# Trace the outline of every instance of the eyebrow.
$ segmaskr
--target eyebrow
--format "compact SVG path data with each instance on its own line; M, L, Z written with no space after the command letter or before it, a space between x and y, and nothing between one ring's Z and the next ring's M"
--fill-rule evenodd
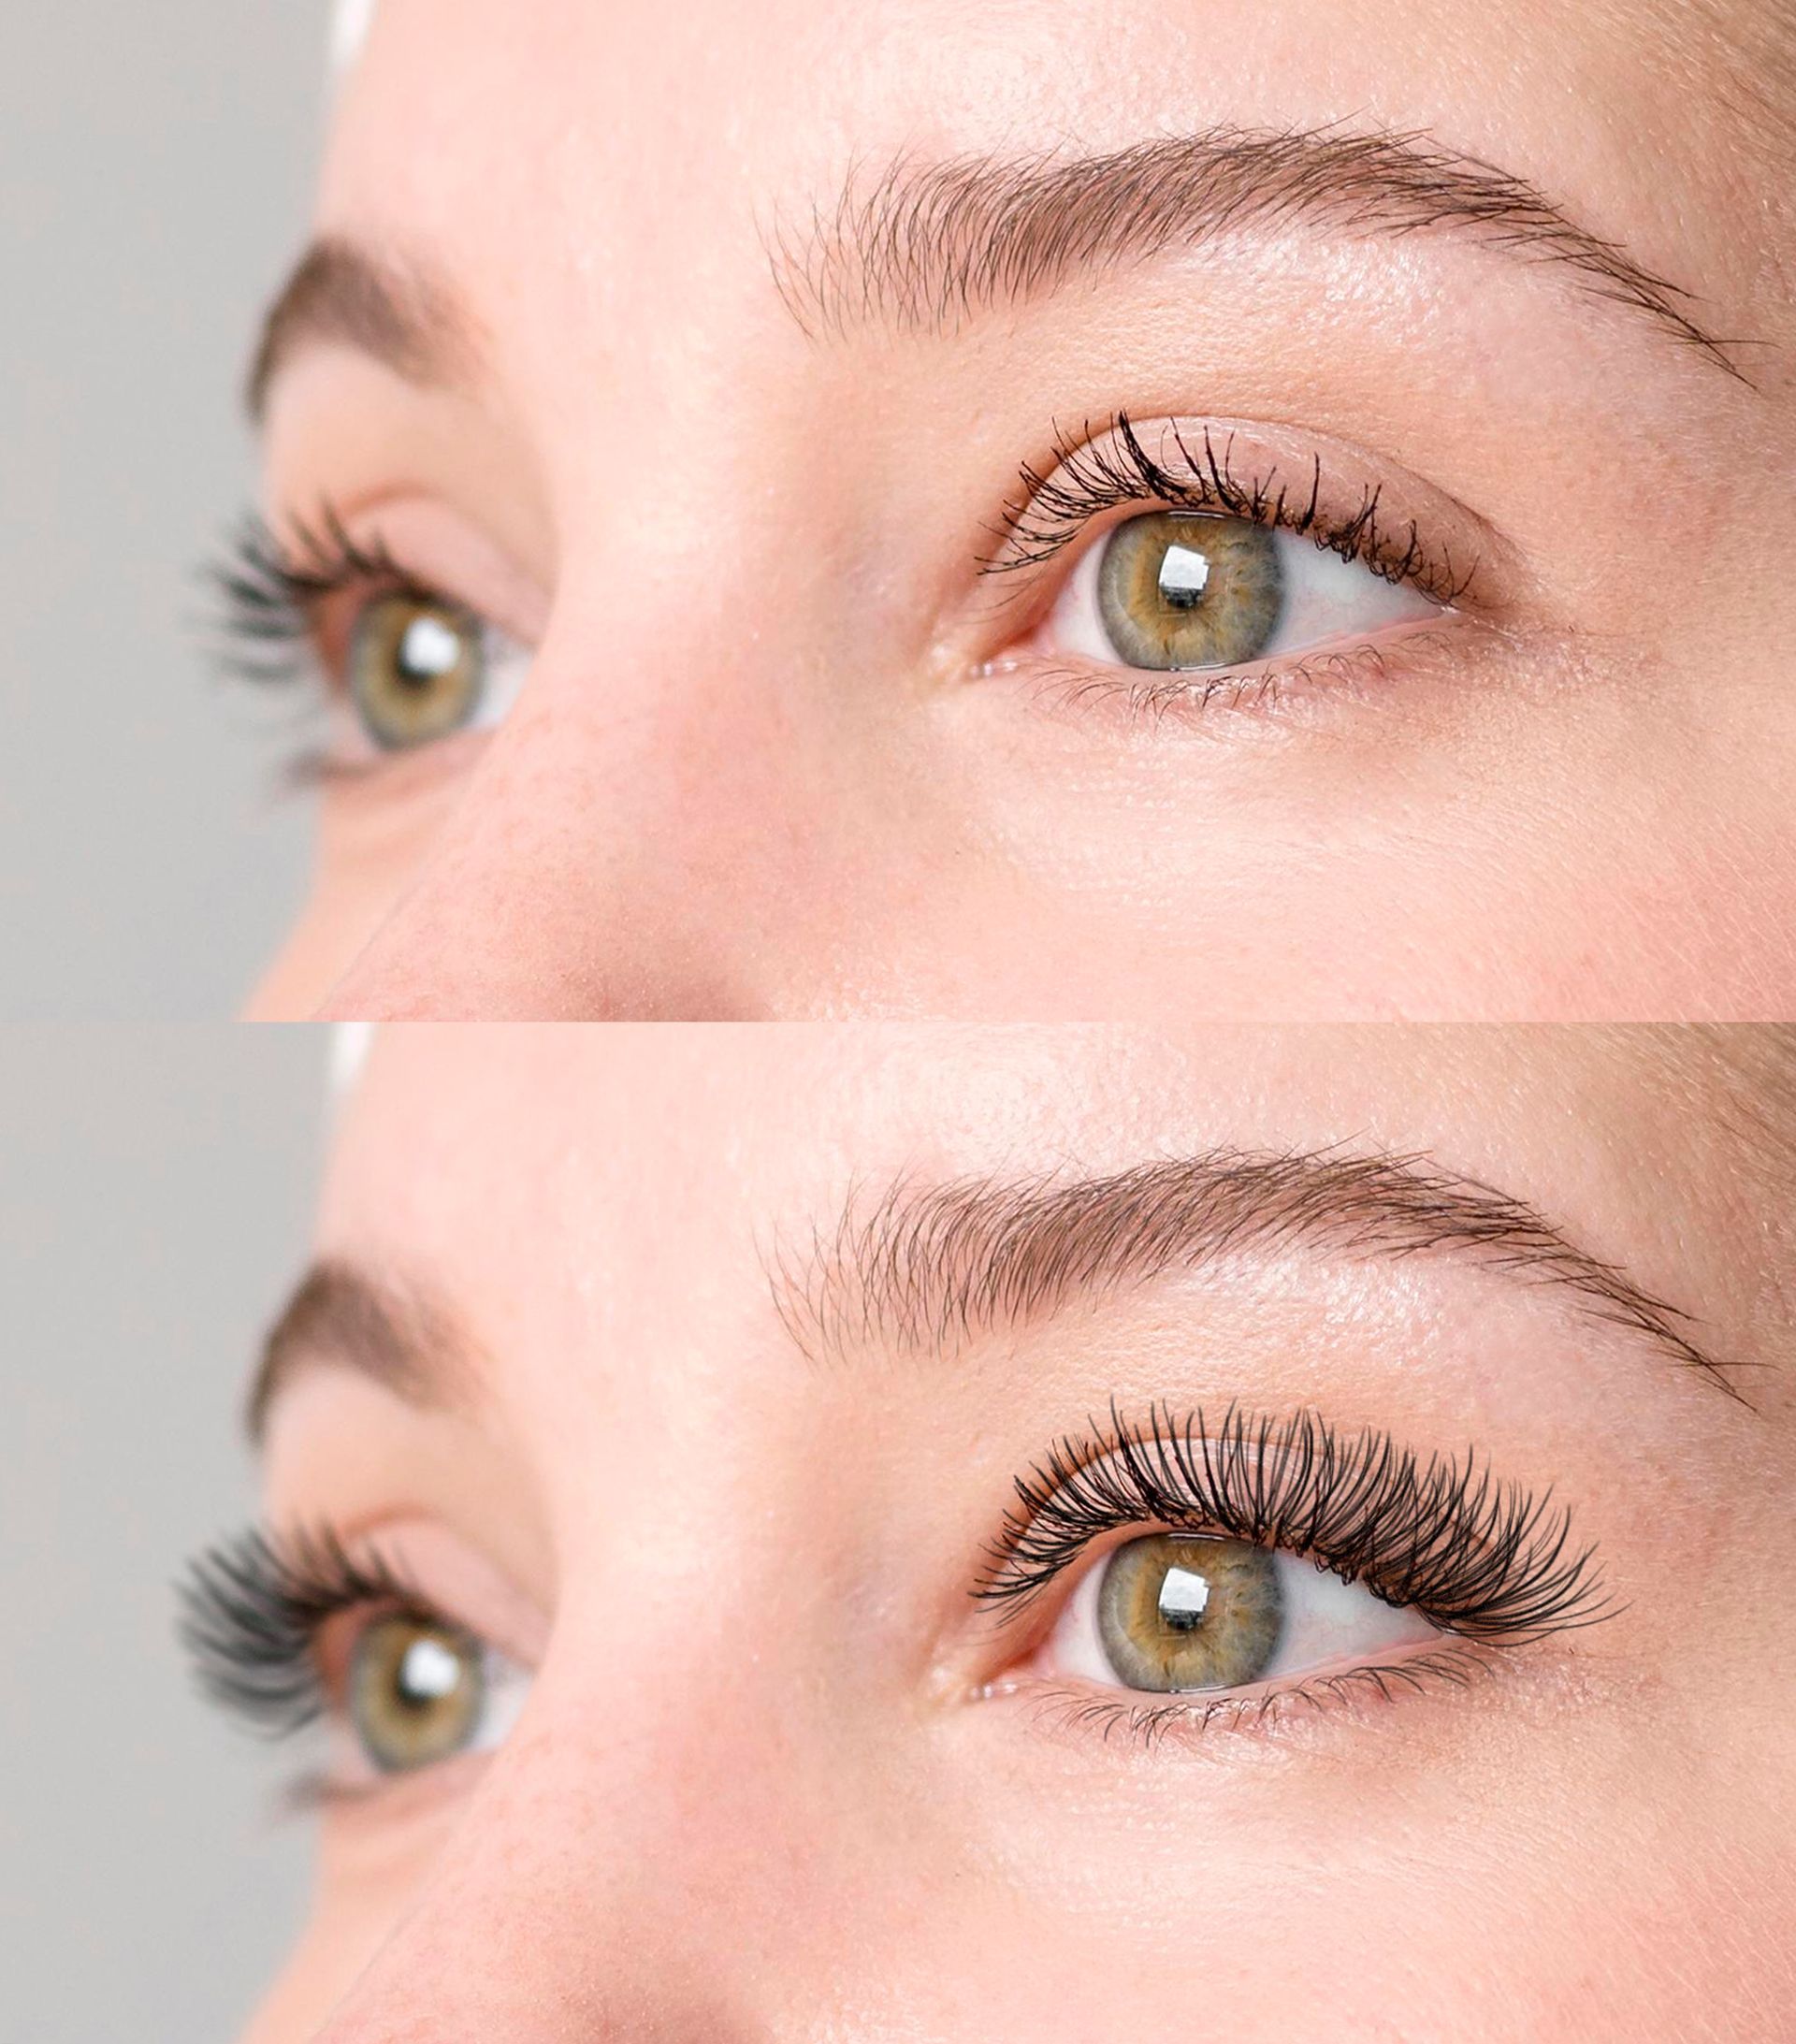
M776 225L767 238L775 284L806 333L840 334L871 318L911 330L946 330L991 305L1023 303L1059 288L1074 274L1151 261L1175 249L1197 249L1235 232L1277 232L1293 225L1396 241L1425 233L1455 233L1519 261L1562 268L1587 295L1639 314L1663 335L1744 381L1725 344L1697 322L1693 294L1643 267L1616 241L1586 228L1537 186L1478 157L1444 148L1425 132L1359 132L1344 128L1254 130L1221 125L1194 136L1156 138L1099 155L970 156L930 164L902 158L868 186L851 177L832 214L816 212L803 234Z
M1253 1152L1222 1148L1198 1157L1149 1163L1105 1177L894 1186L871 1205L852 1200L832 1233L814 1236L802 1254L777 1250L767 1259L775 1305L790 1337L812 1360L876 1346L891 1352L946 1352L999 1326L1022 1326L1051 1316L1077 1296L1098 1297L1150 1284L1177 1271L1198 1272L1238 1254L1268 1255L1295 1249L1371 1262L1456 1256L1519 1284L1556 1288L1585 1316L1632 1335L1656 1359L1692 1370L1738 1400L1726 1366L1699 1346L1690 1315L1642 1288L1617 1265L1588 1252L1533 1206L1477 1181L1443 1170L1424 1156L1344 1152Z
M265 314L247 382L246 407L253 422L261 420L274 379L297 356L311 348L337 344L360 352L411 382L429 387L471 382L484 349L484 336L471 312L442 282L421 266L404 263L340 237L326 237L309 247Z
M447 1301L427 1287L372 1272L342 1258L319 1260L306 1272L265 1337L246 1404L246 1428L252 1442L261 1441L271 1406L296 1381L317 1369L337 1368L363 1376L404 1402L426 1411L471 1405L477 1380L477 1347Z
M1077 275L1150 263L1178 249L1196 250L1233 232L1275 233L1295 226L1398 241L1422 233L1456 233L1517 261L1562 268L1588 297L1623 308L1738 382L1747 381L1724 342L1697 320L1694 294L1642 266L1616 241L1583 226L1536 185L1479 158L1443 148L1424 133L1363 133L1339 128L1262 131L1219 126L1195 136L1152 139L1107 153L1071 157L900 159L869 184L852 171L833 210L815 208L802 234L778 222L764 236L775 288L803 330L814 339L877 322L901 331L948 333L982 310L1038 300ZM248 412L259 420L277 374L308 347L333 342L356 349L421 385L469 382L483 354L480 325L447 284L428 271L338 237L325 237L308 250L266 314L248 382Z
M865 1351L944 1354L999 1325L1021 1327L1050 1318L1077 1297L1097 1298L1149 1285L1178 1271L1199 1272L1236 1254L1271 1254L1293 1249L1385 1262L1454 1255L1520 1284L1558 1288L1584 1315L1633 1336L1658 1361L1692 1370L1740 1401L1725 1365L1698 1345L1690 1315L1643 1289L1616 1265L1589 1253L1533 1207L1472 1179L1444 1172L1423 1157L1339 1152L1260 1153L1221 1149L1198 1157L1149 1163L1109 1176L1007 1182L992 1180L894 1185L870 1205L852 1196L833 1227L813 1234L802 1254L777 1249L765 1257L775 1309L794 1343L812 1361ZM332 1258L309 1271L268 1335L248 1402L248 1432L259 1441L273 1403L300 1377L322 1367L351 1370L422 1411L468 1410L478 1397L479 1349L447 1301L434 1293Z

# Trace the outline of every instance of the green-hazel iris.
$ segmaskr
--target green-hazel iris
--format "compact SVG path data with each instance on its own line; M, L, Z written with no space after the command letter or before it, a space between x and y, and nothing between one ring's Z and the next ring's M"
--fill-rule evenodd
M460 606L421 594L398 591L373 598L359 613L352 632L348 660L348 689L368 736L384 750L405 750L445 736L468 724L479 707L486 678L485 632L478 617Z
M1097 1589L1097 1626L1104 1651L1119 1680L1136 1689L1167 1691L1236 1689L1260 1679L1275 1655L1285 1621L1277 1556L1265 1548L1212 1536L1162 1532L1137 1539L1118 1549L1107 1561Z
M351 1654L346 1711L366 1758L384 1774L413 1771L452 1758L465 1747L479 1726L485 1689L483 1655L479 1643L464 1631L421 1616L400 1612L374 1618L361 1632Z
M1120 660L1132 667L1162 671L1239 666L1264 656L1276 632L1285 603L1284 575L1277 533L1241 519L1202 513L1165 512L1139 515L1118 527L1105 541L1097 570L1097 602L1105 631Z

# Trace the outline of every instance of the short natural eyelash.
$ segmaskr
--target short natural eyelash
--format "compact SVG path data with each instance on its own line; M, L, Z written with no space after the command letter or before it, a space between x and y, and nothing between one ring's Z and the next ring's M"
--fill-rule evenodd
M303 1731L322 1716L327 1703L314 1656L321 1627L342 1612L365 1606L395 1606L432 1616L400 1573L381 1558L352 1558L335 1534L325 1530L276 1538L254 1529L212 1544L193 1562L176 1589L180 1607L178 1632L204 1695L265 1735L279 1739Z
M1045 1463L1016 1483L1017 1503L1008 1515L975 1594L1007 1615L1028 1606L1098 1538L1119 1529L1157 1524L1209 1531L1309 1557L1397 1607L1412 1607L1442 1630L1464 1638L1521 1644L1612 1616L1589 1547L1573 1544L1569 1513L1543 1497L1498 1481L1475 1453L1421 1460L1379 1431L1340 1436L1317 1414L1305 1411L1287 1422L1252 1417L1232 1406L1213 1427L1200 1411L1180 1421L1168 1406L1156 1406L1144 1423L1129 1424L1112 1405L1109 1428L1057 1442Z
M1411 586L1445 606L1463 597L1476 570L1458 571L1445 552L1431 556L1413 519L1394 530L1381 521L1382 487L1363 487L1359 505L1346 516L1325 514L1321 457L1315 457L1304 484L1296 490L1275 471L1245 480L1233 469L1233 432L1220 442L1208 425L1203 428L1201 453L1190 446L1177 423L1168 428L1186 471L1177 474L1149 454L1127 413L1119 413L1095 436L1089 422L1077 442L1058 428L1048 472L1024 464L1018 499L1007 507L995 551L978 563L983 574L1011 573L1047 563L1079 537L1093 519L1112 509L1150 502L1237 517L1253 524L1290 530L1398 586Z

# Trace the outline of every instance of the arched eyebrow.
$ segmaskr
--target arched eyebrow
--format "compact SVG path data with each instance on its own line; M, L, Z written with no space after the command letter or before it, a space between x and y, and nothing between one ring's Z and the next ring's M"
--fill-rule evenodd
M1744 382L1726 343L1697 322L1692 293L1643 267L1617 241L1587 229L1533 183L1479 158L1444 148L1424 132L1361 132L1343 127L1260 131L1221 125L1194 136L1154 138L1098 155L901 159L870 181L852 173L833 210L815 210L802 231L776 221L766 236L775 282L789 309L809 335L841 335L870 320L913 331L949 331L981 312L1050 295L1077 276L1157 259L1238 234L1268 238L1295 229L1398 241L1422 234L1456 234L1515 262L1561 269L1586 295L1631 312L1673 341Z
M260 1441L272 1405L294 1382L316 1369L340 1369L363 1376L402 1401L423 1410L464 1410L477 1401L479 1384L478 1348L449 1300L427 1286L373 1271L344 1259L327 1257L309 1268L268 1332L244 1410L251 1441Z
M791 1340L811 1358L946 1353L992 1327L1037 1325L1079 1299L1113 1296L1238 1254L1269 1257L1294 1252L1390 1264L1438 1255L1473 1264L1514 1284L1554 1289L1580 1314L1623 1331L1654 1360L1691 1370L1738 1400L1727 1366L1698 1344L1689 1317L1587 1250L1528 1203L1417 1158L1347 1152L1258 1153L1222 1149L1199 1157L1145 1163L1106 1177L895 1184L871 1203L852 1197L833 1226L815 1232L802 1253L775 1250L767 1258L774 1305ZM481 1350L450 1299L424 1286L332 1258L309 1271L268 1336L248 1404L250 1435L259 1438L273 1404L295 1381L316 1369L350 1370L423 1411L468 1411L479 1401L485 1370Z
M477 320L448 285L424 266L408 263L332 236L312 243L297 265L265 316L247 382L246 404L253 422L261 419L272 384L284 368L310 348L334 344L356 350L413 383L426 386L464 385L473 382L485 351L485 336Z
M774 285L807 335L840 337L863 325L946 333L983 312L1041 298L1080 276L1152 261L1238 233L1267 238L1307 229L1397 242L1420 234L1457 234L1518 263L1559 268L1588 297L1622 308L1682 348L1744 383L1731 347L1697 321L1692 294L1638 264L1618 242L1587 229L1529 181L1415 134L1357 133L1342 129L1257 132L1224 127L1080 157L902 159L870 182L852 172L833 209L815 208L802 232L776 221L766 236ZM443 278L428 268L333 235L310 247L266 313L248 382L249 413L259 419L275 377L309 346L349 345L424 386L471 384L485 353L482 325Z
M1699 1345L1689 1315L1643 1288L1617 1265L1592 1254L1528 1203L1421 1157L1350 1152L1263 1152L1221 1149L1201 1156L1151 1162L1101 1177L895 1184L874 1201L851 1197L834 1229L813 1236L801 1254L775 1248L767 1258L775 1306L793 1341L812 1359L877 1351L940 1355L998 1326L1021 1327L1050 1318L1075 1299L1113 1296L1238 1255L1270 1258L1293 1252L1373 1264L1445 1256L1480 1267L1510 1283L1552 1290L1581 1315L1624 1331L1656 1359L1693 1371L1736 1399L1728 1367Z

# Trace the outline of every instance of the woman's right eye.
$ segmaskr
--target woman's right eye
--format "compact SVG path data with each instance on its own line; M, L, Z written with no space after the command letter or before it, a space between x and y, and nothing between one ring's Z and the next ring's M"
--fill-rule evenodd
M500 722L516 698L529 662L528 651L466 606L422 592L392 590L369 598L354 616L342 660L342 687L363 741L384 754L413 750L462 731L489 729Z
M503 1741L521 1707L529 1680L526 1671L468 1631L426 1615L400 1611L378 1615L362 1625L350 1649L340 1708L358 1766L382 1776L413 1773L464 1754L490 1750Z

